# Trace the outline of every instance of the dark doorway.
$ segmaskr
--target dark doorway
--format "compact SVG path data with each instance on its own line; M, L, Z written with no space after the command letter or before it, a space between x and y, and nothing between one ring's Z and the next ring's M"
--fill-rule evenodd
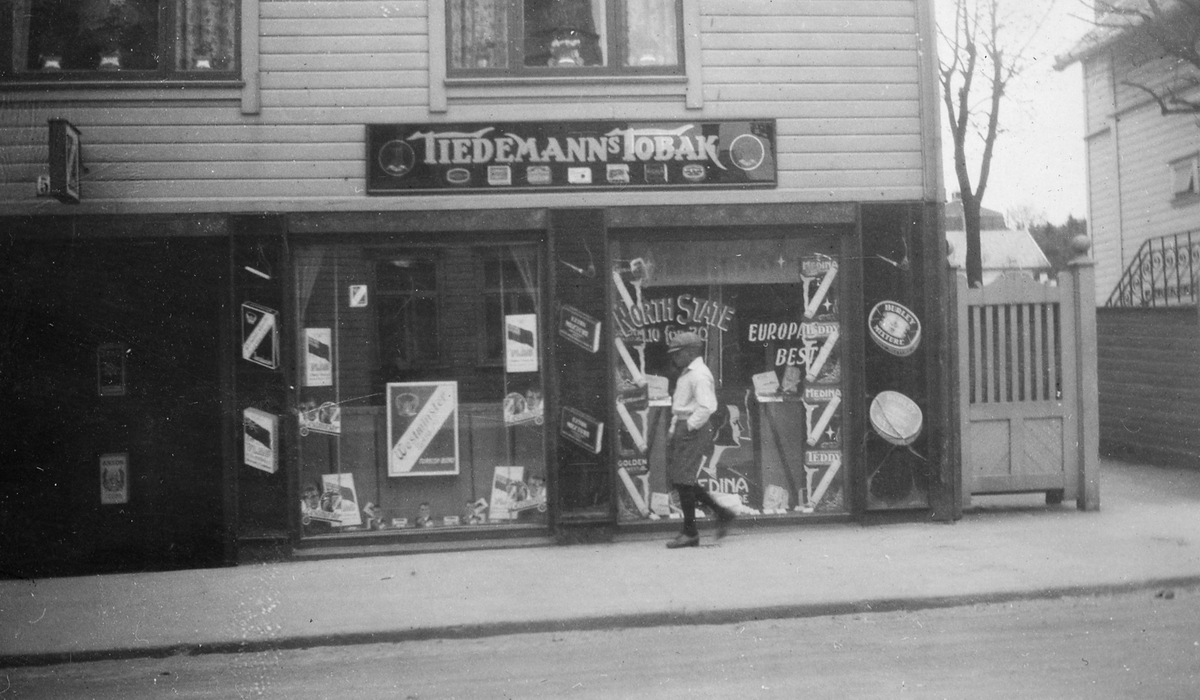
M191 238L164 240L123 239L98 242L59 240L0 242L0 423L5 427L0 445L0 576L41 576L214 565L224 561L221 424L221 318L227 287L227 241Z

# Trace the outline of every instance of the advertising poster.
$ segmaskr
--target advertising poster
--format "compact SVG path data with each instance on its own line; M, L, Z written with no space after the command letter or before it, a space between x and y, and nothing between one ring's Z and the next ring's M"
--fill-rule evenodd
M129 458L128 453L110 453L101 455L99 460L101 489L100 501L102 505L125 504L129 503Z
M270 369L276 369L278 365L278 312L251 302L246 302L241 305L242 353L243 359Z
M310 387L333 386L333 363L331 333L331 328L305 328L306 341L305 358L305 386Z
M301 436L307 436L311 433L317 433L331 435L341 435L340 407L333 402L327 401L318 405L313 401L306 401L301 406L298 416L300 427L299 431Z
M515 520L521 512L528 510L546 511L546 492L544 479L530 476L526 481L523 466L499 466L494 469L492 492L488 515L490 520Z
M601 322L577 308L567 305L563 305L560 310L560 314L558 331L559 335L579 347L593 354L599 351L601 332Z
M97 350L97 371L98 395L106 397L111 396L122 396L126 394L126 361L127 347L121 344L101 344Z
M514 314L505 316L506 330L506 371L511 373L526 372L538 372L537 314Z
M326 474L321 476L323 491L320 498L319 507L320 514L318 519L324 519L342 527L353 526L360 526L362 522L361 514L357 503L357 495L352 474Z
M599 454L603 445L603 422L596 419L583 412L571 407L563 407L560 425L560 434L564 438L594 454Z
M243 412L243 441L244 463L249 466L270 473L275 473L278 469L278 421L277 416L248 406Z
M388 476L400 476L455 475L459 473L458 429L458 402L457 381L441 382L387 383L388 428Z
M517 513L511 508L520 498L520 491L524 484L524 467L518 466L497 466L494 471L492 492L489 512L488 516L490 520L511 520L517 518Z

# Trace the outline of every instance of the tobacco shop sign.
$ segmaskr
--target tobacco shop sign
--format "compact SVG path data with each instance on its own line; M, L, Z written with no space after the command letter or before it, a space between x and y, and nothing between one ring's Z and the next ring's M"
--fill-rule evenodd
M398 125L376 124L367 125L367 193L378 195L461 191L602 190L772 187L776 185L775 120L748 121L674 122L537 122Z

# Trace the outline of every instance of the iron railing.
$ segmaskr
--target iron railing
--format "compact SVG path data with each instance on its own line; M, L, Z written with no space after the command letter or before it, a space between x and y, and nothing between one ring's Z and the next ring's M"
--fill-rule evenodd
M1169 307L1195 305L1200 287L1200 230L1158 237L1144 241L1105 303L1106 307Z

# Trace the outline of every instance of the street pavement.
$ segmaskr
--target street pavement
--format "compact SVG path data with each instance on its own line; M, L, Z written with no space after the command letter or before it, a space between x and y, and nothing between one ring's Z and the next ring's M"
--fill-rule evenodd
M0 667L113 658L223 652L554 631L710 623L950 606L1026 599L1200 586L1200 469L1163 468L1106 460L1101 465L1100 511L1081 512L1070 502L1048 507L1040 494L976 498L961 521L951 524L874 517L855 522L766 527L739 521L725 540L714 541L711 529L703 530L700 549L666 550L667 533L620 536L613 543L413 554L252 564L231 568L0 581Z

